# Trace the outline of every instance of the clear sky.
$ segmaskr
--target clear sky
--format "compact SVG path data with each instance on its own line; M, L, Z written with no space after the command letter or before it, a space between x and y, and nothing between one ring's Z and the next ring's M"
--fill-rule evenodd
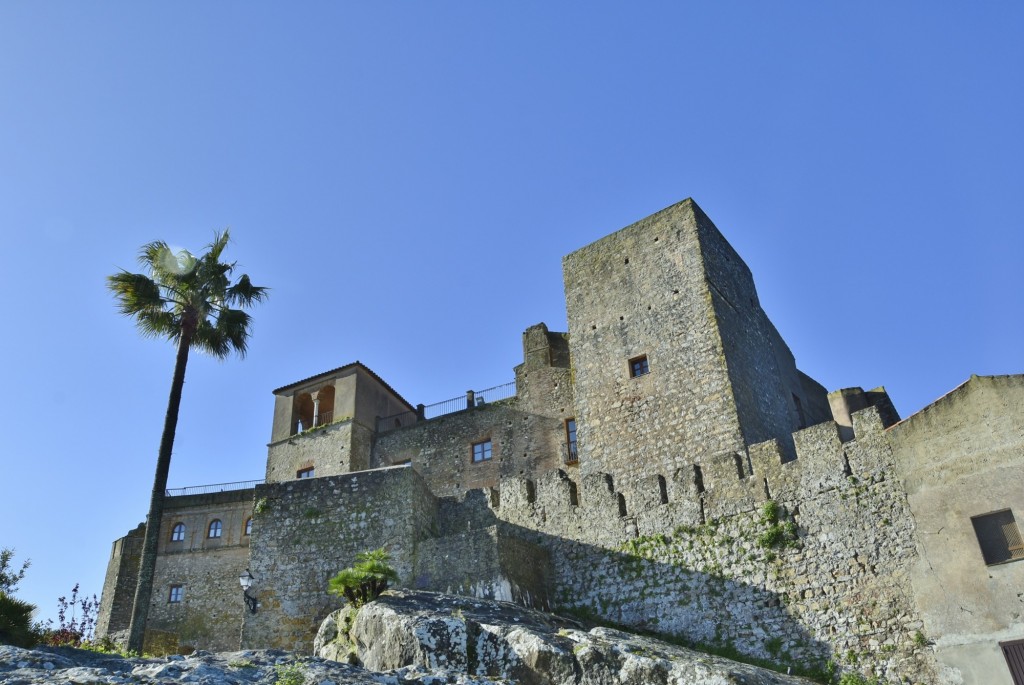
M686 197L694 197L750 266L764 307L806 371L830 388L885 385L903 417L920 409L974 374L1021 373L1024 332L1024 5L1017 3L514 2L92 3L11 1L0 3L0 313L0 374L0 543L33 562L19 594L50 616L74 583L99 594L112 542L145 518L174 357L172 344L142 338L116 310L103 278L120 268L135 269L138 247L157 238L197 252L227 225L234 239L226 254L272 294L257 310L249 357L219 362L192 355L169 480L172 487L262 478L276 387L360 359L412 402L429 403L512 380L525 327L540 322L565 330L561 256Z

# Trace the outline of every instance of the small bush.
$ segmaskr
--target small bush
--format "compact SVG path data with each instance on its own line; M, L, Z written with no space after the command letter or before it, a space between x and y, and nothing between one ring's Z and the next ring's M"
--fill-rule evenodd
M35 644L37 637L32 628L31 616L36 606L10 596L0 589L0 644L8 644L20 647L30 647Z
M399 574L389 565L390 557L384 549L379 549L357 554L355 565L341 571L329 581L329 591L333 594L345 597L354 607L359 607L379 596L388 586L389 582L397 581Z
M92 641L94 631L98 615L99 603L97 596L79 598L79 583L73 587L69 600L64 596L58 597L58 624L54 629L52 620L41 626L41 638L43 643L49 646L68 646L77 647Z
M301 664L294 663L292 664L280 664L275 667L275 674L276 678L275 682L279 685L304 685L306 678L305 670Z

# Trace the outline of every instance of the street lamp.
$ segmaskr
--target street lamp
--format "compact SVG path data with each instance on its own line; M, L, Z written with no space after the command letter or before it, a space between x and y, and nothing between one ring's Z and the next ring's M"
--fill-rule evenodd
M257 601L256 597L248 595L248 591L253 584L255 579L247 568L239 577L240 584L243 589L243 595L245 603L251 614L255 614L257 611Z

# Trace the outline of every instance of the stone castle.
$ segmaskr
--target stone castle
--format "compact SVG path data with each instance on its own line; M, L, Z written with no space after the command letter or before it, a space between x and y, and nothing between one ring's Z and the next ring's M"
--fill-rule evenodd
M827 390L798 369L788 347L761 308L749 269L697 204L686 199L563 258L568 334L533 325L523 333L523 362L515 367L515 383L427 407L413 404L358 361L277 389L265 481L168 492L153 597L148 613L147 639L210 649L273 647L309 651L319 621L341 603L327 592L327 580L364 550L387 548L405 586L500 599L620 624L804 670L833 664L892 682L1024 683L1024 563L1024 547L1014 514L1024 511L1024 376L974 377L902 422L883 388ZM144 526L114 542L101 601L99 633L113 635L128 627ZM238 579L248 568L254 580L248 608Z

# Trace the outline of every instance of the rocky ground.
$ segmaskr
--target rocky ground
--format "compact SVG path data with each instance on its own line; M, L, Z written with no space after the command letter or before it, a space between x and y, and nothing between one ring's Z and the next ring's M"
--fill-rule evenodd
M810 681L711 656L644 637L600 627L589 629L575 622L503 603L432 593L393 590L358 611L336 611L322 625L315 644L316 657L298 656L277 650L257 650L215 654L201 651L187 656L129 659L69 648L23 649L0 645L0 685L141 683L217 685L265 684L294 685L456 685L808 685Z

